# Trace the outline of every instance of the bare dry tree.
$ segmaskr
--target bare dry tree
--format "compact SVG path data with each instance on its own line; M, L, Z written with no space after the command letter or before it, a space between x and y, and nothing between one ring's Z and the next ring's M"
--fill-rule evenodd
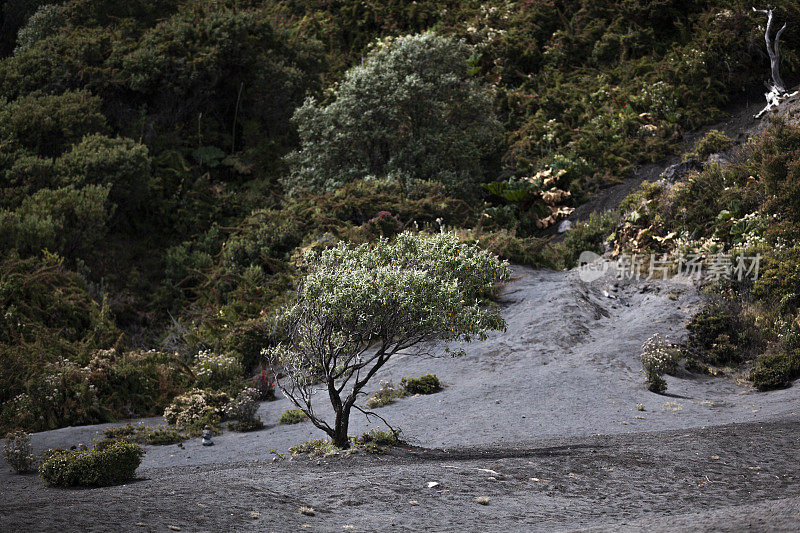
M765 32L765 39L767 51L770 60L772 83L764 82L769 90L765 95L768 104L754 118L759 118L768 111L779 105L782 100L789 96L788 92L780 74L780 39L787 26L786 22L778 31L773 40L771 37L772 26L774 15L774 9L759 10L753 7L753 11L759 13L767 14L767 24Z

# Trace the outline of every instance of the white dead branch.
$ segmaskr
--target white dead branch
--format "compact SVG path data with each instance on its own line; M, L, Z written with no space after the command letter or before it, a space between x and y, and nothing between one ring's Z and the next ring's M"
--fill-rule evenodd
M781 77L780 72L780 52L779 45L780 39L787 26L786 22L780 29L775 36L774 40L770 37L772 26L774 9L763 10L759 10L753 7L753 12L763 13L767 15L767 24L765 32L765 38L767 51L770 61L771 68L772 84L764 82L769 90L765 95L767 105L753 118L760 118L763 114L779 105L784 99L797 94L797 90L793 93L789 94Z

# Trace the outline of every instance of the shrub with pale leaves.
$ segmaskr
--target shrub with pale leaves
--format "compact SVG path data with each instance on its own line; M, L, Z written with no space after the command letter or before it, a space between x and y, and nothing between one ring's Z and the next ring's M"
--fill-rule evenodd
M256 418L256 414L260 404L261 392L255 388L250 387L245 389L238 394L237 397L226 406L224 411L227 418L236 420L237 424L229 424L229 428L240 431L247 431L263 427L260 418Z
M661 338L659 334L655 334L643 344L640 358L642 363L643 369L649 383L649 388L652 392L656 392L660 393L665 391L668 386L662 377L665 373L672 372L676 368L680 355L678 351L673 348L672 344Z
M30 440L31 441L30 435L22 431L18 431L8 435L3 451L3 457L10 466L19 474L31 472L35 470L36 466L35 458L31 452Z
M204 388L215 388L219 389L243 379L243 371L242 366L238 359L232 356L214 353L208 350L198 352L193 370L199 384Z
M225 408L230 401L229 396L223 392L218 393L198 389L194 389L175 398L170 406L165 409L164 417L167 422L180 428L192 432L200 431L205 425L215 425L222 421L225 415Z

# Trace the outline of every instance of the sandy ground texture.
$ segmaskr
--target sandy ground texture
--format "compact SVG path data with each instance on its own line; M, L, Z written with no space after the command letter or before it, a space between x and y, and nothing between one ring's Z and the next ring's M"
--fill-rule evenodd
M800 528L800 450L798 446L800 387L760 394L735 376L703 377L687 374L668 378L668 396L647 392L638 358L642 342L655 332L677 342L685 336L685 321L702 302L694 286L678 281L617 281L612 274L586 285L576 271L554 272L515 267L516 278L502 293L501 302L509 330L465 347L467 354L460 358L405 355L391 361L380 378L398 380L403 376L435 372L447 387L435 395L403 398L377 412L401 429L410 446L385 456L356 455L316 460L285 458L287 447L322 435L309 424L276 426L277 416L290 406L286 399L262 404L259 414L268 427L255 433L225 433L206 449L196 439L180 446L148 446L137 481L123 486L81 490L48 489L37 477L0 472L0 530L166 530L169 525L188 531L240 530L294 531L307 523L309 530L412 531L427 530L448 531L598 529L753 530ZM62 429L33 435L34 450L91 442L107 425ZM377 426L354 413L351 434ZM300 505L315 508L315 517L298 514ZM482 495L490 499L485 506L474 500ZM440 483L429 490L428 481Z

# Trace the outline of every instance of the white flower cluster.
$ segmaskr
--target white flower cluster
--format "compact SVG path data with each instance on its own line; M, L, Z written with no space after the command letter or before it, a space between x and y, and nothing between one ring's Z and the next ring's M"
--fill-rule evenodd
M251 421L255 419L255 416L260 404L259 405L260 392L256 389L251 387L245 389L238 394L236 398L225 407L225 413L227 418L237 420L241 422Z
M235 378L240 375L242 371L240 363L235 357L222 354L216 354L209 350L202 350L197 355L193 370L198 382L208 384L220 384Z
M640 357L644 371L650 381L655 377L659 378L665 373L675 368L678 361L678 355L670 343L663 339L656 333L645 342L642 347L642 352Z
M215 416L221 419L224 412L222 408L214 407L211 403L222 405L228 402L228 396L224 393L215 394L212 399L212 393L197 389L195 389L175 398L172 404L166 408L163 415L167 423L179 426L184 428L191 427L201 421L206 420L213 416Z

